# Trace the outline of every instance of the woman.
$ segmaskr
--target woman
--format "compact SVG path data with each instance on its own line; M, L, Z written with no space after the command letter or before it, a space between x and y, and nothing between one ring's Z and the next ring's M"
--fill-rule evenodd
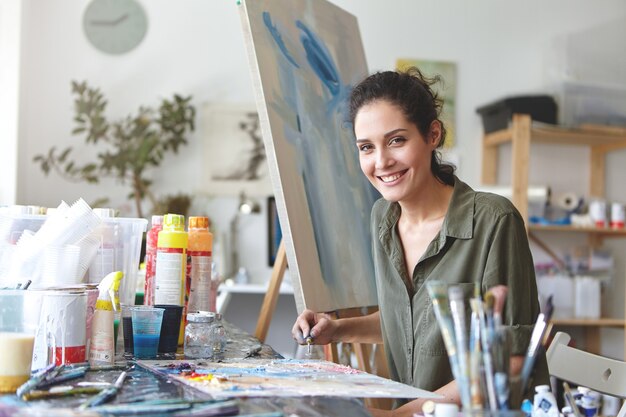
M495 285L506 285L509 290L503 319L512 334L511 365L512 373L520 370L539 308L533 264L522 217L511 203L500 196L474 191L454 175L454 167L441 162L437 149L443 146L447 130L440 119L442 102L431 87L440 78L428 79L418 69L413 68L405 72L382 72L371 75L355 87L350 96L350 116L354 129L361 170L383 197L374 204L371 216L372 246L378 292L379 312L364 317L332 320L325 315L306 310L298 318L293 329L294 338L300 343L305 343L303 336L309 335L314 343L345 342L384 343L391 379L441 394L444 402L461 402L431 303L424 284L430 280L444 281L451 285L460 285L469 297L477 281L483 293ZM393 415L411 415L422 410L419 398L393 411ZM541 380L547 380L545 361ZM390 412L375 410L376 415L385 415Z

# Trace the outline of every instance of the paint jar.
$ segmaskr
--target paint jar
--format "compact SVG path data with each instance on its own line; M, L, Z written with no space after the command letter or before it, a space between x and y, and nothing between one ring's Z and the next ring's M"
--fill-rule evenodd
M611 228L616 229L623 229L625 226L625 210L624 205L619 203L615 202L611 204L611 215L610 224Z
M42 368L51 363L62 364L81 363L86 361L86 345L87 339L86 335L87 321L87 293L82 289L56 289L58 290L41 291L43 298L41 309L41 326L37 332L33 357L33 369Z
M607 227L606 204L605 200L596 199L589 202L589 214L592 220L596 227Z
M0 290L0 344L1 348L0 363L0 393L14 392L22 384L30 378L32 360L35 337L39 322L41 303L40 294L32 291Z
M199 312L197 313L189 313L187 316L187 325L185 330L184 347L184 353L186 358L191 359L207 359L219 357L224 351L227 340L227 333L221 322L221 314L209 312Z

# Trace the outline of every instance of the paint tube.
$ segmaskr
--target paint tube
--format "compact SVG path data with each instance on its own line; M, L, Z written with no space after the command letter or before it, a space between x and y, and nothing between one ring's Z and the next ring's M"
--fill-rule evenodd
M444 342L448 355L453 375L455 380L459 381L461 376L457 354L457 350L452 320L450 310L448 303L447 289L447 285L440 281L432 281L427 283L426 287L432 302L433 308ZM463 407L469 409L471 404L469 392L459 390Z
M97 301L92 323L92 333L89 360L90 365L108 364L111 365L114 363L114 311L120 311L119 297L118 292L123 273L119 271L109 273L104 277L98 286L99 294Z
M468 346L468 340L465 319L465 307L463 290L457 286L453 286L448 289L448 295L450 302L450 309L454 326L454 331L456 342L457 354L459 366L459 377L457 381L459 391L463 397L470 398L470 409L463 404L463 408L467 410L471 409L471 397L469 381Z

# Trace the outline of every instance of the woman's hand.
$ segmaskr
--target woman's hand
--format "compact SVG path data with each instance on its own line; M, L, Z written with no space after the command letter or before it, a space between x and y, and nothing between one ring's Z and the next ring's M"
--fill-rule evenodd
M335 341L335 335L337 328L336 321L331 318L328 314L322 313L316 313L310 310L306 310L301 314L299 315L292 329L292 337L301 345L306 344L306 338L310 335L313 344L323 345Z

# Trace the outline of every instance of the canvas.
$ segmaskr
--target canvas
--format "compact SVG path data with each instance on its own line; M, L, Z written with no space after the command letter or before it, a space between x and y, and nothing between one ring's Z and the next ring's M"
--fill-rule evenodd
M138 361L138 364L152 371L210 394L214 398L249 397L290 397L313 396L333 396L363 398L441 398L439 395L404 384L331 362L314 360L274 359L247 359L243 361L210 362L206 361Z
M354 16L324 0L248 0L243 2L241 10L244 37L248 49L265 147L298 310L330 311L355 307L377 305L369 226L370 211L377 194L360 171L352 126L348 121L347 100L352 86L368 74L357 22Z

